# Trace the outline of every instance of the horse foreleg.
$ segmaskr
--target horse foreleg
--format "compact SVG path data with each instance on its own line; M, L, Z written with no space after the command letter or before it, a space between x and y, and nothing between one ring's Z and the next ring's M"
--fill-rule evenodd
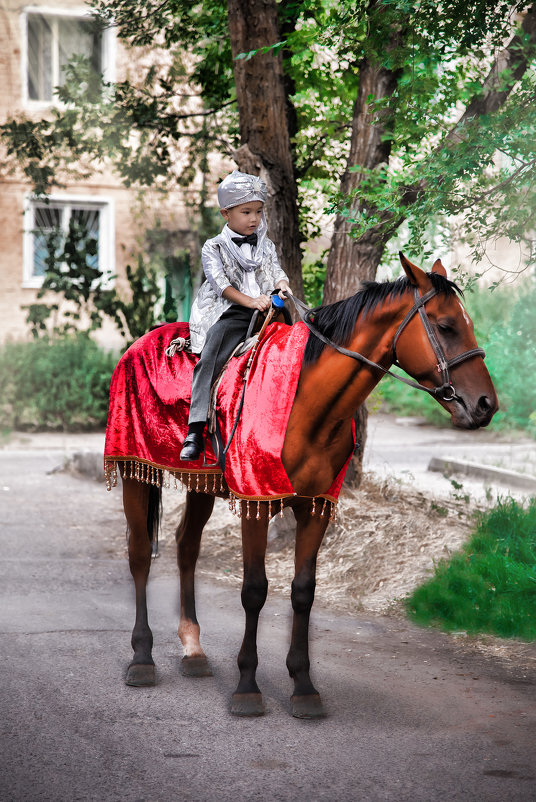
M310 613L314 599L316 583L316 566L317 556L328 522L327 517L312 513L312 505L308 503L294 509L297 522L295 554L295 575L292 583L291 596L293 611L293 621L291 643L286 662L290 675L294 681L294 692L291 698L292 715L299 718L317 718L325 715L320 696L312 683L310 676L309 641L309 629Z
M136 607L136 618L131 640L134 656L127 672L126 684L136 686L155 685L155 670L152 655L153 637L148 621L146 589L151 564L152 548L148 519L151 493L156 494L159 489L123 476L123 504L128 526L128 548L129 566L135 585Z
M186 503L182 519L176 531L177 551L177 559L180 577L180 619L178 634L185 652L182 662L182 672L187 676L212 676L207 659L200 643L200 629L196 615L195 594L195 568L199 554L202 531L212 512L214 504L214 496L198 492L188 491L186 499Z
M242 537L244 573L241 597L243 607L245 611L245 633L237 661L240 673L240 679L232 700L231 713L242 716L256 716L264 714L264 706L261 693L256 681L256 671L258 663L257 646L257 634L259 614L266 600L268 584L265 571L265 557L267 541L268 517L267 504L260 504L259 518L247 518L246 503L242 503Z

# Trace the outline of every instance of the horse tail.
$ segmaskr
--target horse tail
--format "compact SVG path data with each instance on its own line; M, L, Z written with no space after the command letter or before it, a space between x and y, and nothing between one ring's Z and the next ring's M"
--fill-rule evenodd
M147 529L153 548L153 556L158 556L158 537L162 512L162 482L163 472L158 470L158 485L150 485L149 490L149 496L147 514Z

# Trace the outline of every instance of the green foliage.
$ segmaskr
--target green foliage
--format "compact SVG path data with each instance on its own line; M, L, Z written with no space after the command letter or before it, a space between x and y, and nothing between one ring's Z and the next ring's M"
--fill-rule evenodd
M94 3L104 25L113 23L119 37L134 48L152 46L154 55L152 64L131 79L111 84L98 75L87 58L78 56L66 66L63 83L55 92L63 107L51 109L47 119L36 121L20 116L0 125L0 135L8 151L36 189L37 194L45 194L62 180L86 177L97 170L112 166L126 186L167 188L177 184L189 187L198 169L202 169L209 149L222 151L222 130L231 137L231 148L239 145L236 112L228 116L227 109L236 105L225 5L215 2L194 3L189 0L167 3L143 4L130 0L103 2ZM197 97L201 101L193 111L192 99ZM162 50L155 49L155 41L161 42Z
M38 430L49 429L69 431L76 431L105 426L107 418L109 383L117 359L112 353L102 351L87 335L77 334L54 338L44 337L30 343L7 343L0 347L0 381L2 388L2 396L0 402L0 427L8 430L17 429Z
M500 236L526 243L536 201L536 122L534 50L526 35L518 37L511 51L530 66L522 76L508 68L497 77L502 99L489 113L479 113L478 104L484 96L483 84L495 55L511 35L516 16L527 9L530 3L445 0L341 0L282 0L277 3L281 34L280 42L267 42L257 50L282 55L294 167L299 187L301 232L304 240L319 236L318 213L325 207L344 216L354 237L368 234L388 240L404 218L408 224L407 253L426 257L430 222L462 215L463 224L456 236L467 240L475 259L482 259L484 241ZM112 164L127 186L188 187L190 201L203 204L205 190L191 190L195 173L209 174L208 155L215 152L230 156L241 144L226 5L212 0L200 4L194 0L149 0L93 0L93 8L105 25L113 23L119 37L131 47L152 47L155 62L128 81L107 84L81 56L67 68L65 84L57 91L63 107L52 109L46 120L12 119L0 126L0 135L10 154L40 193L72 174L82 176L97 168ZM371 171L356 163L351 169L359 174L358 186L350 196L338 194L340 177L346 168L355 102L365 61L395 77L396 90L382 101L369 96L370 124L381 124L388 162ZM475 115L452 133L453 121L473 102L477 104ZM446 241L452 233L445 224L441 230ZM255 58L254 51L240 56Z
M474 535L460 552L440 561L435 567L433 578L415 590L406 603L408 613L418 624L436 626L446 630L462 630L471 634L488 633L504 637L516 637L526 640L536 640L536 498L532 498L526 508L512 499L501 501L490 511L481 515Z
M465 3L401 3L396 1L377 4L378 15L387 5L393 17L393 32L378 41L374 31L366 46L367 55L385 67L400 71L394 95L379 103L371 97L371 115L384 124L394 158L372 171L357 163L353 169L360 174L358 185L350 196L335 194L329 210L345 215L356 239L371 231L388 239L404 219L410 236L404 250L415 256L430 255L427 245L429 221L459 216L458 240L464 239L471 247L474 260L482 260L486 241L505 235L515 242L529 241L535 189L536 153L535 147L536 119L534 70L529 67L523 76L505 69L497 78L496 90L501 99L491 107L479 106L484 96L483 84L492 63L492 57L509 37L512 17L508 4ZM523 34L512 45L512 53L530 65L534 65L535 47ZM474 103L474 114L453 129L453 120L459 118L459 108ZM446 244L453 233L444 228ZM527 4L518 4L516 10L522 10Z
M305 302L311 307L321 306L322 300L323 290L326 273L326 265L325 254L323 254L315 261L305 261L303 265L303 279L305 298Z
M158 280L155 269L145 263L143 257L139 255L135 269L127 264L126 271L127 277L131 290L131 299L126 301L120 298L114 290L112 305L108 314L113 314L114 319L121 333L128 336L131 342L140 337L156 324L155 308L160 299L160 290L158 284Z
M101 327L105 318L110 318L116 325L120 333L131 342L146 333L156 322L155 311L161 295L157 271L152 265L146 264L142 256L138 256L136 267L126 265L126 275L130 289L130 299L123 298L111 284L112 276L101 271L97 258L97 239L79 222L71 218L68 232L65 237L61 231L52 231L47 238L47 251L45 275L42 286L37 294L38 300L51 292L62 296L68 303L61 308L61 320L52 324L52 332L56 335L71 333L82 330L93 331ZM59 311L59 303L33 303L27 307L27 320L34 338L49 333L49 318Z
M488 367L497 387L501 408L496 417L498 426L512 426L526 429L536 437L536 318L534 311L536 300L536 280L532 279L524 283L523 290L512 309L507 322L503 324L498 322L493 325L485 346Z

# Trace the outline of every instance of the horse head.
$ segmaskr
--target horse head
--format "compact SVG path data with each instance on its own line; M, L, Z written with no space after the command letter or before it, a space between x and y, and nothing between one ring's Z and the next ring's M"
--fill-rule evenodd
M405 319L395 338L395 352L397 361L404 370L425 386L433 390L434 397L451 415L452 424L458 428L475 429L488 424L498 408L498 399L488 371L484 364L484 352L478 348L474 333L474 326L462 303L458 289L447 278L446 270L439 259L433 264L432 273L427 273L412 263L400 252L400 260L410 284L414 289L416 304L409 319ZM420 299L424 299L424 304L419 309Z

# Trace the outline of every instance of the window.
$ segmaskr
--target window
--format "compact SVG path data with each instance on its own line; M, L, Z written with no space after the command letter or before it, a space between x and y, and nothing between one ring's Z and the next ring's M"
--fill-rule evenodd
M79 199L51 199L49 203L31 198L26 209L25 235L24 286L40 287L46 271L50 248L52 244L51 235L56 233L55 244L60 253L69 229L92 243L91 253L87 257L87 267L97 268L106 274L114 272L111 209L110 203L105 201L83 201Z
M68 16L52 13L41 13L37 11L27 11L24 17L25 27L25 91L28 101L50 104L54 99L54 87L63 85L66 75L66 66L74 56L83 56L89 59L92 68L99 73L105 73L106 80L111 80L110 70L111 32L102 30L98 23L88 15Z

